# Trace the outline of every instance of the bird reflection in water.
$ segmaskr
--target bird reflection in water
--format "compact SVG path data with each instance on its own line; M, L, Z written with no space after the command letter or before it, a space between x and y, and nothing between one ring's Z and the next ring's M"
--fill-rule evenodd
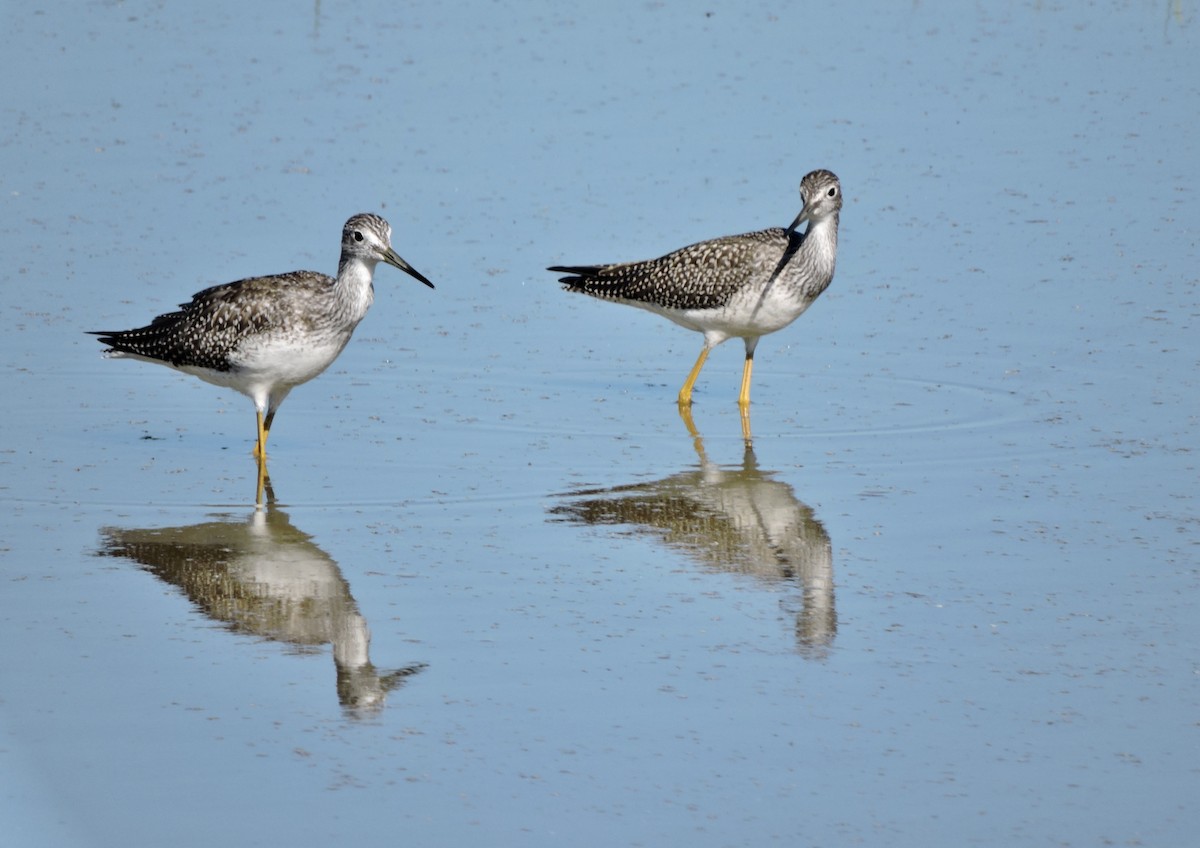
M790 485L774 479L774 472L760 470L751 440L748 420L743 419L744 453L740 467L721 466L709 460L687 409L679 411L692 436L699 461L698 467L652 482L570 492L551 512L563 520L581 524L623 526L636 536L650 536L708 569L748 575L768 585L792 585L798 590L799 607L789 600L782 603L795 617L796 650L813 659L824 659L833 644L837 628L831 539L812 509L797 499Z
M421 662L387 672L376 669L369 659L370 631L336 562L293 524L270 496L267 506L256 508L245 521L227 517L189 526L148 529L104 528L101 554L129 559L163 581L177 587L206 615L234 630L308 650L330 643L336 668L338 700L351 716L358 716L382 709L387 693L424 668Z

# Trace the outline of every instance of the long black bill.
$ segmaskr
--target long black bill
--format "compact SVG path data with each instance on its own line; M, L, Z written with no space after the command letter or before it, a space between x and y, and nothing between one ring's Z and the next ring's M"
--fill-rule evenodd
M390 248L383 258L384 261L405 272L432 289L435 288L434 284L414 268L402 258L392 250Z
M808 219L808 209L802 209L790 226L786 230L786 234L790 238L800 224Z

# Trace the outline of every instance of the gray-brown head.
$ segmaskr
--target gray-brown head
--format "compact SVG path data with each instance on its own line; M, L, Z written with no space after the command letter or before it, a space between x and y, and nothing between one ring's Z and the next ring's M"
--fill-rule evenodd
M343 230L341 259L340 265L356 260L366 264L372 269L381 260L409 274L429 287L434 288L432 283L397 254L390 245L391 227L382 217L368 212L351 217L346 223Z
M803 208L787 230L789 237L801 223L808 221L812 225L833 216L837 216L842 206L842 193L839 180L831 171L820 169L811 172L803 177L800 186Z

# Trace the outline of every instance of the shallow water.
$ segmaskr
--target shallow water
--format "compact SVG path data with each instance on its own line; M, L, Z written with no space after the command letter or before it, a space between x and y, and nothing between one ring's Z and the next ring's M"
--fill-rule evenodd
M1200 538L1197 501L1199 22L1191 3L1111 2L1078 8L865 5L857 10L733 5L365 5L164 7L126 2L12 15L0 38L8 74L0 150L6 283L0 465L1 809L14 845L365 843L536 845L1184 845L1197 830ZM247 399L148 364L105 361L85 330L136 325L215 282L303 267L332 272L341 222L370 209L390 219L398 251L439 286L433 292L382 266L373 309L334 368L287 399L272 434L271 505L254 509L253 414ZM545 265L652 257L693 240L790 222L801 175L818 166L836 171L846 191L837 279L805 317L759 343L748 445L736 407L741 345L718 348L698 384L692 422L673 403L701 339L651 315L564 294Z

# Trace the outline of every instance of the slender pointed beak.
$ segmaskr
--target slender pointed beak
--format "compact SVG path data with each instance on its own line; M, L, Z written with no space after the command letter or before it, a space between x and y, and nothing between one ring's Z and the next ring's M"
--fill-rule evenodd
M798 226L809 219L809 209L807 205L800 212L790 226L786 229L786 233L789 239Z
M410 275L432 289L435 288L434 284L409 264L392 249L389 247L382 257L383 261L401 270Z

